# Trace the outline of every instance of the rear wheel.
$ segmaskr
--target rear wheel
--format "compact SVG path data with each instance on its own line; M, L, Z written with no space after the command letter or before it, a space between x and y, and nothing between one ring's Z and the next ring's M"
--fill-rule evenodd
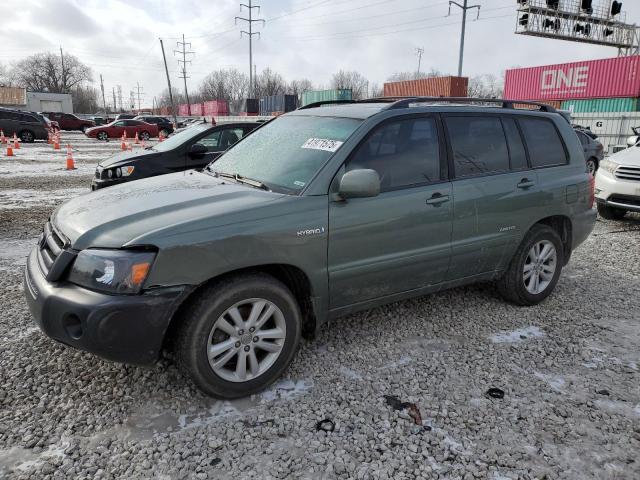
M146 141L149 140L150 136L148 132L147 131L143 131L140 133L140 137L141 139Z
M598 214L603 218L609 220L620 220L627 214L627 210L619 208L611 207L601 203L597 203L597 208Z
M96 138L99 140L104 141L108 140L109 137L106 131L101 131L97 133Z
M596 172L598 168L598 163L597 159L592 157L587 160L586 163L588 173L595 176Z
M34 142L34 133L29 130L24 130L19 133L19 137L23 143L30 143Z
M563 245L557 232L549 226L537 224L527 233L511 261L507 270L497 283L498 289L504 298L518 305L534 305L539 303L551 294L559 278L564 260Z
M262 274L238 276L207 287L184 313L175 344L176 356L180 368L204 392L215 397L231 399L253 394L263 389L279 377L292 360L300 340L301 316L297 303L287 287L272 277Z

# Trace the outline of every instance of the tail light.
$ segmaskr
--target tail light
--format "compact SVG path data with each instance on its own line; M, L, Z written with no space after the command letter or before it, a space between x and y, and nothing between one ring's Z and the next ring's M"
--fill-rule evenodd
M593 208L595 200L595 178L594 176L590 174L589 177L589 204L589 208Z

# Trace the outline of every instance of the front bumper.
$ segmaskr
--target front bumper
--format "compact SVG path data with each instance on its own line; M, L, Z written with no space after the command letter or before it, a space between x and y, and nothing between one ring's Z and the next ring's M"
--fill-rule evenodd
M633 211L640 212L640 181L634 180L626 180L617 178L609 172L604 170L599 170L596 175L595 186L595 196L598 203L608 206Z
M128 177L124 177L108 179L98 179L94 177L92 180L90 188L93 191L103 188L120 184L125 183L135 179Z
M65 282L50 283L45 278L37 262L37 246L29 255L25 270L24 287L27 303L37 325L47 335L53 339L77 349L93 353L108 360L119 362L143 365L153 364L159 358L165 334L171 318L189 289L185 286L161 288L138 295L109 295L96 292Z

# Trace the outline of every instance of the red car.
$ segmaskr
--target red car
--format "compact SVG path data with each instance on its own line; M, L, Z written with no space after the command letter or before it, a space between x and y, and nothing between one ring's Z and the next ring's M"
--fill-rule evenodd
M59 125L59 129L70 131L77 130L85 131L87 129L95 126L95 121L82 119L72 114L57 112L41 112L41 114L46 116L52 121L56 121Z
M99 126L87 129L85 133L87 137L96 138L99 140L107 140L110 138L120 138L126 131L127 138L135 138L136 132L141 140L147 140L153 137L158 137L158 125L143 122L138 120L128 120L117 120L109 124Z

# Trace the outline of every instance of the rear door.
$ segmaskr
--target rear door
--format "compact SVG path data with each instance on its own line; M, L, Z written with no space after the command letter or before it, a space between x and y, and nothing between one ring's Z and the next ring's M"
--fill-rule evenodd
M452 203L451 183L447 179L446 151L443 146L440 123L437 117L432 115L413 115L409 117L389 119L374 129L354 151L337 177L352 169L375 169L381 178L381 192L377 197L349 199L345 201L329 201L329 273L330 307L334 309L427 287L442 282L446 275L450 258Z
M519 127L511 116L495 114L465 114L445 114L444 122L448 137L453 178L453 190L454 204L451 266L448 275L448 280L455 280L502 269L506 267L522 237L536 214L541 200L537 174L530 166Z
M112 137L118 137L122 136L126 129L126 127L125 120L119 120L109 127L110 133L108 134ZM127 130L127 137L130 138L134 135L129 135L129 133Z

